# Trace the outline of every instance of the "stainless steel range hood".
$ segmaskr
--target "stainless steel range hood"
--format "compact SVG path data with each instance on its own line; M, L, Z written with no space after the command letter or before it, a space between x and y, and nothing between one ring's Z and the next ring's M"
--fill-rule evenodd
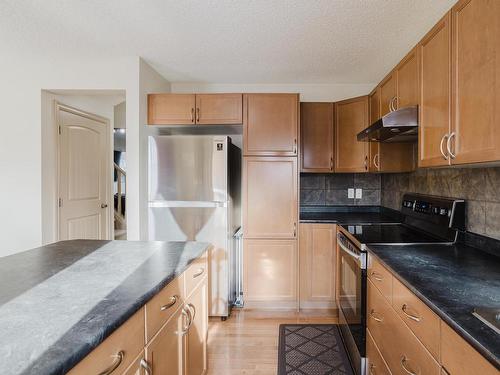
M394 111L387 114L357 135L358 141L398 142L413 142L417 141L418 135L418 106L408 106Z

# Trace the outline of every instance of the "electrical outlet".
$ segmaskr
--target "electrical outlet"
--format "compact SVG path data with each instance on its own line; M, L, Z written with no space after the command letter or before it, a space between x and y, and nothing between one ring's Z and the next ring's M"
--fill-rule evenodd
M354 199L355 197L355 189L353 188L348 188L348 199Z
M355 198L357 199L361 199L362 197L362 189L355 189Z

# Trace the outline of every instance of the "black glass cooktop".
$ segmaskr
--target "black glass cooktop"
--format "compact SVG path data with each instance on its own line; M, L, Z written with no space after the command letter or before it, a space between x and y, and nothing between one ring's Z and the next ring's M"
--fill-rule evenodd
M394 244L417 243L442 243L446 241L403 224L391 224L389 225L342 225L342 227L354 236L358 240L360 244Z

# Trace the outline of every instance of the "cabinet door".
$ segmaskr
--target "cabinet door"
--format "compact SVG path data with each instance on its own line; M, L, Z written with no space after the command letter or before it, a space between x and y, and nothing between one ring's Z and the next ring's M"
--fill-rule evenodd
M146 359L152 369L152 375L184 375L184 355L185 337L182 333L187 323L185 317L186 313L181 313L185 307L173 315L169 322L161 329L157 335L146 348Z
M244 131L244 155L265 155L269 156L280 155L297 155L298 117L299 105L298 94L248 94L244 96L244 117L243 121Z
M264 306L271 307L295 307L297 298L297 251L296 240L244 240L244 284L245 305L248 307Z
M419 167L438 166L450 164L445 152L446 138L450 130L451 122L451 33L450 13L448 13L422 40L419 45L420 75L419 140Z
M207 368L207 345L208 323L208 307L207 284L207 278L205 277L204 281L199 285L188 300L187 305L191 311L192 323L187 335L187 350L186 373L189 375L200 375L204 374Z
M414 48L398 65L396 68L397 80L397 98L394 104L395 108L402 108L419 104L418 64L417 55L417 48Z
M332 172L334 168L334 107L333 103L300 103L301 127L301 136L300 140L301 148L301 170L305 172Z
M397 78L393 71L380 83L380 117L384 117L383 116L391 111L391 104L395 103L397 94L396 81Z
M296 231L298 198L297 193L298 188L297 175L297 158L291 157L244 157L243 205L243 225L245 238L296 238Z
M201 125L206 124L242 124L242 94L196 94L196 123Z
M368 169L368 152L369 142L359 142L356 135L368 126L368 97L364 96L343 101L337 102L335 111L336 115L336 143L335 172L366 172Z
M452 128L450 147L456 157L452 159L452 164L460 164L495 161L500 160L500 134L498 130L500 122L500 23L498 20L500 13L500 1L494 0L462 0L452 8L452 19L453 31L452 40L453 78L452 85L453 95Z
M300 268L299 273L300 287L299 292L301 308L329 308L335 306L335 293L336 271L335 267L336 253L336 226L333 224L300 224L299 259Z
M187 124L191 125L195 123L195 94L148 94L148 125L178 125Z

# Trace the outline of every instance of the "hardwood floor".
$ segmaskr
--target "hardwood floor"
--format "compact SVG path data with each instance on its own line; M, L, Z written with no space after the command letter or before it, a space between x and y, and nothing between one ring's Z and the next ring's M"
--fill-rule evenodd
M209 369L207 375L235 375L240 374L263 375L277 375L278 328L280 324L289 323L328 323L335 324L338 320L336 311L319 310L282 312L276 311L235 310L227 321L223 322L218 319L211 319L209 325L208 350L208 365Z

